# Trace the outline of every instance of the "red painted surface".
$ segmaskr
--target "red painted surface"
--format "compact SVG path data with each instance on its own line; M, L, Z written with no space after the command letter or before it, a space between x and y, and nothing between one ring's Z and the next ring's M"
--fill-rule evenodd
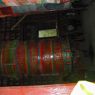
M61 85L50 85L36 86L25 86L11 87L0 87L0 95L70 95L70 94L72 91L75 85L76 84L65 84Z

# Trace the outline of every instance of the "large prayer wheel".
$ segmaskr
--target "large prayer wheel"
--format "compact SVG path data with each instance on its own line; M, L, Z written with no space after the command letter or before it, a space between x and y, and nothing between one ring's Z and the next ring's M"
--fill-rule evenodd
M30 42L22 41L9 41L2 45L1 49L0 58L0 75L2 76L18 78L27 77L37 75L39 75L44 74L42 75L49 74L64 74L66 72L70 72L72 63L72 54L69 45L66 41L53 39L41 39L38 41L28 41Z

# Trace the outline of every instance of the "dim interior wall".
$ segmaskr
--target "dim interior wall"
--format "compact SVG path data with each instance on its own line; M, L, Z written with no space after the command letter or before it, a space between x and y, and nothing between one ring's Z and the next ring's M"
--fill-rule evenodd
M89 64L88 69L89 67L90 72L91 70L94 71L95 71L95 2L94 2L90 4L87 9L83 12L82 16L82 20L84 35L85 35L86 43L84 44L84 48L85 48L89 51L90 63ZM89 61L88 62L89 59L87 58L86 57L87 60L83 60L86 62L84 63L88 63Z

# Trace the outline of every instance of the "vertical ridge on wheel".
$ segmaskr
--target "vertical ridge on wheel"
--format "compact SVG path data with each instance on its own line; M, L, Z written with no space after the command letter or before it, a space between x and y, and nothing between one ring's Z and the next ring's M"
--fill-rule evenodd
M41 73L48 74L48 73L52 73L52 40L47 39L49 40L45 39L47 40L45 40L43 39L39 41L40 46L39 44L40 52L40 59L41 69Z
M16 49L16 54L17 62L19 66L19 71L20 69L21 76L27 76L28 75L28 71L27 60L26 51L25 42L21 41L20 41Z
M31 41L30 40L29 47L29 51L30 63L31 71L31 75L38 74L39 73L38 70L39 72L38 68L38 64L39 66L38 61L38 46L37 42Z
M60 73L61 69L61 66L63 66L63 62L62 49L62 42L59 40L55 40L53 41L54 49L54 65L56 66L54 66L56 70L56 73ZM64 70L63 69L63 71L64 71Z

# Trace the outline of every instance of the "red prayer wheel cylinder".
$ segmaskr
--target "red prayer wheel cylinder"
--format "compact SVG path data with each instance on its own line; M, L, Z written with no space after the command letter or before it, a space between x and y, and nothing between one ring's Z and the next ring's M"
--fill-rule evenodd
M21 41L17 42L14 46L14 40L13 42L8 42L3 46L2 47L1 52L1 56L0 67L2 70L2 75L13 77L16 76L14 77L20 78L24 76L25 77L36 75L44 74L48 74L63 73L67 70L69 70L69 69L72 64L72 53L70 49L69 44L66 43L66 41L64 41L56 39L41 39L38 41L33 41L27 42ZM12 45L13 43L13 46L10 45Z

